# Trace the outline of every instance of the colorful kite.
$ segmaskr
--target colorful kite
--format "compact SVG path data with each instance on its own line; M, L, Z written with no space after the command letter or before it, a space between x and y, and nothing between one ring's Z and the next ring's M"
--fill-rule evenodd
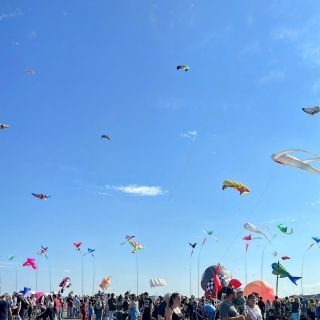
M320 161L320 157L317 157L304 160L299 159L288 154L291 153L302 152L307 153L313 155L313 154L308 151L303 150L299 149L292 149L290 150L282 151L271 156L274 161L281 164L290 166L298 168L315 174L320 175L320 171L312 167L309 163L313 162Z
M122 242L121 245L125 244L127 242L135 237L134 235L126 235L125 239L126 237L126 241Z
M195 248L197 244L198 243L192 243L194 244L190 243L188 244L192 247L191 256L192 256Z
M41 245L41 247L38 253L40 255L45 255L47 259L47 255L46 254L48 250L48 247L45 247Z
M80 251L82 243L83 242L74 242L73 245L76 249L76 250Z
M140 250L144 249L144 247L139 243L132 240L128 240L129 244L133 247L133 249L132 253L136 253Z
M227 188L233 188L240 192L240 195L245 194L250 192L249 188L243 184L235 181L229 180L225 180L223 183L222 190L225 190Z
M292 234L293 232L293 230L292 227L290 231L287 230L290 229L282 224L280 224L276 226L278 227L278 228L282 233L287 234Z
M244 226L245 229L251 231L251 232L261 234L269 241L268 237L266 235L263 231L262 229L258 228L254 225L250 223L245 223Z
M9 125L4 124L0 124L0 129L6 129L10 127Z
M257 239L263 239L260 237L252 237L250 233L249 235L243 237L243 238L241 239L246 241L246 252L248 251L249 245L249 241Z
M107 289L110 284L111 280L111 276L110 276L103 278L99 286L101 286L99 287L103 290Z
M23 266L27 266L32 268L32 269L36 270L37 268L36 260L33 258L27 258L27 259L23 264Z
M103 134L101 135L101 139L107 139L107 140L111 141L111 139L109 135Z
M47 194L39 193L41 194L33 193L32 194L33 196L41 200L46 200L52 196L45 195Z
M71 285L71 281L69 277L64 277L66 278L63 278L59 285L60 288L61 286L61 293L63 293L65 289L70 287Z
M186 72L190 70L190 67L186 65L179 65L176 67L177 70L181 70Z
M281 259L283 260L285 260L292 259L288 256L282 256Z
M309 114L310 115L314 115L319 112L320 112L320 107L316 106L318 107L312 107L302 108L302 109L304 112Z
M302 278L300 277L295 277L291 276L291 274L278 262L279 263L274 263L271 265L273 272L272 270L272 274L277 275L279 275L281 279L282 278L288 277L291 281L293 283L296 285L297 285L296 281Z

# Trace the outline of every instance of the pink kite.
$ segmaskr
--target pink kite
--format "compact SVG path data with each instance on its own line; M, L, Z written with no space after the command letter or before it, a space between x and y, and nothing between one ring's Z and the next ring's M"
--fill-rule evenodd
M76 250L80 251L80 248L82 244L82 242L74 242L73 245L76 249Z
M33 258L27 258L27 259L23 264L23 266L28 266L35 270L37 269L36 260Z

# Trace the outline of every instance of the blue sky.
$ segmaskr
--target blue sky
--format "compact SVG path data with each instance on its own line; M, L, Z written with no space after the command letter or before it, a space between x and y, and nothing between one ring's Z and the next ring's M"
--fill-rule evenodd
M270 266L275 259L271 254L274 250L293 259L283 263L294 276L301 273L301 259L313 236L320 236L317 220L320 203L320 179L307 172L273 163L270 154L286 149L300 148L319 153L319 116L310 117L301 112L301 107L319 104L320 91L319 3L315 1L269 1L265 3L254 1L137 1L11 1L2 2L0 17L0 38L2 62L0 82L0 123L9 123L11 128L0 132L1 208L1 265L2 291L15 290L15 265L5 262L6 255L17 255L19 287L35 285L34 271L20 267L26 257L35 256L41 244L48 245L54 290L64 275L70 275L75 292L80 290L81 258L72 247L73 241L83 241L85 247L96 248L96 285L105 275L113 275L110 290L120 293L128 289L135 290L135 258L128 246L118 246L128 232L146 247L139 254L140 290L150 290L148 280L155 277L165 278L169 286L157 292L174 291L189 293L189 271L190 253L188 242L201 242L203 229L212 229L219 240L215 242L208 240L201 253L201 270L219 261L244 283L244 243L240 238L248 233L241 227L248 221L262 227L274 227L281 222L294 228L293 236L279 235L265 251L264 279L275 285ZM318 248L312 248L305 257L304 292L319 292L320 274L317 266ZM248 281L259 279L263 241L252 242L248 255ZM240 180L251 188L251 194L241 197L233 190L220 190L224 179ZM43 258L39 270L39 289L49 290L48 265ZM89 255L85 260L85 292L92 291L92 260ZM301 288L291 284L288 279L280 280L280 294L300 293ZM31 196L31 192L41 192L53 195L48 201L39 201ZM197 287L197 252L193 260L193 294ZM176 64L190 64L190 72L176 72ZM99 140L101 133L110 134L112 142ZM36 72L32 77L26 73L29 67Z

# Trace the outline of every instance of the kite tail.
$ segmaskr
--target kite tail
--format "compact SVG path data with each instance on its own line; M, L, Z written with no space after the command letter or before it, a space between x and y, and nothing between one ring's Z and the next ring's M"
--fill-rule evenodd
M294 283L296 285L298 284L295 282L303 277L295 277L290 275L288 276L292 283Z

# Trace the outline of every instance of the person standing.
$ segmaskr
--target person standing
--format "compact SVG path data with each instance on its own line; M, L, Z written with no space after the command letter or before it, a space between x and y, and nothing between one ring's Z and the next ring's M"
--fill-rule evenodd
M263 320L265 319L265 311L266 307L262 297L260 297L258 303L258 305L260 309L262 316Z
M130 320L137 320L137 319L140 315L137 298L135 294L132 294L130 297L129 312Z
M103 302L100 297L101 296L98 296L96 301L94 305L94 309L95 317L96 320L102 320L103 311L104 307Z
M293 301L291 303L291 319L294 320L299 320L300 318L300 301L298 297L295 297Z
M213 320L215 319L216 309L212 303L211 300L207 299L206 299L204 304L203 309L208 316L208 320Z
M262 320L262 316L261 311L258 305L257 304L257 296L251 293L248 297L246 307L247 315L247 319L250 320Z
M151 320L153 307L153 303L151 299L149 297L147 292L145 292L143 296L142 314L142 320Z
M183 315L180 308L181 301L181 297L179 293L174 293L170 296L169 301L169 302L166 308L165 313L165 319L168 320L179 320L183 319Z
M222 303L220 304L219 309L220 319L223 320L245 320L245 316L243 315L239 315L239 314L233 303L234 298L235 300L236 293L233 288L228 287L226 290L225 297Z
M7 300L5 295L1 295L3 296L0 296L0 320L8 320L12 318L11 309L9 304Z
M109 317L109 320L113 320L113 315L116 310L116 306L117 306L116 300L114 296L114 294L113 292L108 300Z

